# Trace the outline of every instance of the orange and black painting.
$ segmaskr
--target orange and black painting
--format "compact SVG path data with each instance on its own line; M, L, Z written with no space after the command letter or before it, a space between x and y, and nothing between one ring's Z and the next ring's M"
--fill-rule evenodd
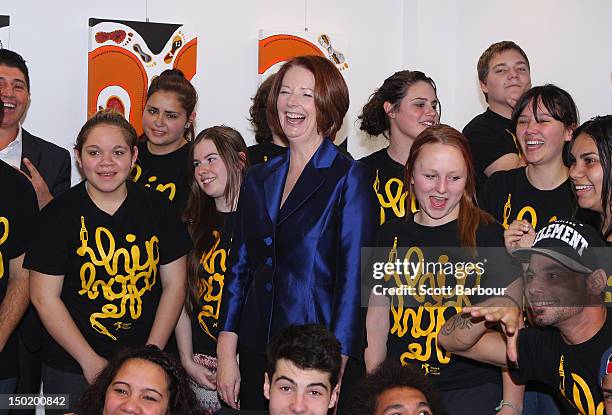
M99 19L89 18L90 36L88 58L88 89L87 110L89 118L100 109L113 108L122 113L136 129L138 134L142 134L142 115L146 101L146 92L151 80L165 70L173 68L180 69L188 80L192 79L196 72L197 52L197 38L194 32L180 24L173 24Z

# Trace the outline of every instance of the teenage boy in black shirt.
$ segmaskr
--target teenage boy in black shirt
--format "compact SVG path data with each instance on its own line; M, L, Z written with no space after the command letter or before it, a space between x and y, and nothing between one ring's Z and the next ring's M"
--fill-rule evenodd
M477 116L466 125L462 132L470 141L477 177L477 189L478 191L488 176L500 170L510 170L524 165L515 135L515 129L510 120L513 108L520 96L531 87L530 68L529 61L525 53L518 45L511 41L503 41L493 44L486 49L480 57L477 66L479 80L481 89L489 106L485 112Z
M604 402L598 379L600 360L612 337L612 317L602 300L602 292L606 286L608 267L603 250L606 245L594 229L580 222L559 219L538 231L533 247L514 250L515 257L529 264L524 275L525 295L533 312L533 322L541 328L524 328L517 333L522 307L509 297L490 299L478 306L464 309L464 314L459 314L447 321L437 339L445 349L467 357L504 367L508 366L508 360L518 363L514 374L518 382L539 381L557 390L567 413L578 413L582 415L604 414ZM487 329L492 322L500 322L504 333Z

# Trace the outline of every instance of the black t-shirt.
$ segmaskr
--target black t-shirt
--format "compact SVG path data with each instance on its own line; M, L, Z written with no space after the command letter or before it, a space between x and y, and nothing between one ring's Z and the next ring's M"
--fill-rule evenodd
M251 166L266 162L272 158L281 155L285 154L287 151L287 147L280 146L272 142L263 142L248 147L247 152L249 163Z
M194 310L194 315L191 319L192 323L193 351L197 353L216 356L216 347L218 334L220 329L219 325L226 268L232 239L235 217L235 212L230 213L221 213L221 219L214 233L217 241L210 250L202 255L200 262L199 309Z
M404 219L396 219L385 223L379 230L377 241L378 247L391 247L388 257L382 260L392 262L405 259L415 262L422 258L425 268L409 277L394 275L387 281L388 286L408 285L415 288L416 293L405 296L391 296L390 329L387 345L387 358L406 364L414 364L421 368L426 375L430 377L439 390L450 390L469 387L490 382L501 382L500 369L446 352L437 344L437 335L444 322L465 307L481 299L458 293L459 285L468 288L475 288L480 277L480 286L503 287L520 275L520 268L503 248L503 229L496 223L480 225L477 232L478 253L475 258L466 248L460 248L457 220L435 227L422 226L414 222L414 216ZM460 278L459 266L470 262L483 268L481 272L472 272ZM437 267L443 264L456 264L455 272L441 271ZM420 287L440 289L449 288L453 291L433 293L425 293ZM495 247L496 257L485 254L486 247ZM485 258L496 258L489 261Z
M374 153L359 160L369 167L373 175L372 182L372 186L380 206L380 218L379 225L395 218L401 218L405 217L407 191L404 190L404 185L405 167L390 157L386 147ZM414 199L411 204L411 212L415 213L417 209Z
M32 185L25 176L4 162L0 160L0 184L3 194L0 198L0 304L4 301L10 277L10 260L21 256L25 251L30 238L35 227L38 211L37 199ZM0 353L0 379L12 378L18 376L17 339L16 333L14 330L9 337L6 344Z
M463 129L463 133L469 141L472 153L477 182L477 189L481 188L487 178L484 172L487 167L501 157L507 154L516 154L518 158L521 153L520 148L515 135L515 127L510 120L494 112L488 108L485 112L473 118Z
M90 198L86 189L86 182L82 182L51 202L42 212L38 232L27 252L24 266L44 274L64 276L61 298L77 327L97 354L109 358L120 348L127 345L141 345L145 343L152 327L162 290L159 272L160 266L171 262L188 253L191 248L191 240L173 205L161 193L127 182L128 194L124 202L112 216L99 209ZM81 373L80 365L59 345L48 334L43 346L43 359L47 365L65 371Z
M133 172L134 181L161 192L170 200L177 203L178 212L181 213L185 207L189 193L188 184L188 176L192 171L188 159L191 143L187 143L178 149L168 154L162 155L156 155L151 153L148 149L146 139L138 142L138 158L134 167Z
M512 371L513 376L521 383L534 380L547 384L566 399L560 399L567 414L596 415L604 415L604 404L602 394L598 382L600 360L605 350L609 348L612 343L612 315L608 308L607 316L604 326L588 341L575 345L568 345L562 338L559 331L553 328L525 328L520 331L518 339L518 358L519 368Z
M553 190L540 190L534 187L528 180L525 166L514 170L496 172L486 182L479 195L479 207L491 214L507 229L514 220L527 220L537 232L548 223L560 218L571 218L574 212L576 204L569 179Z

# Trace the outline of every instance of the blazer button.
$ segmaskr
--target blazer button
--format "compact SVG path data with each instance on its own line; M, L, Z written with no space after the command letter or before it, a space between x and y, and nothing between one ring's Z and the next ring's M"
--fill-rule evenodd
M272 258L267 258L266 261L266 265L269 267L271 267L273 263Z
M273 241L271 237L266 237L264 240L264 241L267 246L271 246L271 245Z
M271 292L273 287L271 283L270 284L269 282L265 284L265 289L269 292Z

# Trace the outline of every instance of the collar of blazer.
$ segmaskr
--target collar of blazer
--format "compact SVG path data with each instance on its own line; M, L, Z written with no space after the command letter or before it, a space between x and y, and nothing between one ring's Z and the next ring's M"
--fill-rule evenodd
M290 152L285 155L270 160L270 165L266 165L269 175L264 180L264 191L266 206L271 220L273 224L278 225L299 208L305 201L309 199L324 182L325 177L321 169L329 168L332 164L338 153L338 149L329 138L325 138L310 160L305 167L298 180L281 209L279 209L289 164Z

